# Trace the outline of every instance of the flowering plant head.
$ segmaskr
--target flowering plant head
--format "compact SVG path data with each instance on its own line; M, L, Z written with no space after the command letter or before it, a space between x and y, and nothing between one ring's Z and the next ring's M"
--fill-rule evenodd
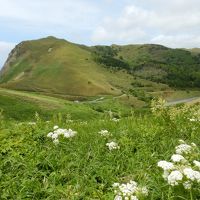
M102 130L98 132L102 137L108 137L113 135L107 130Z
M106 145L109 149L111 152L111 150L120 149L120 147L117 143L112 141L113 142L106 143Z
M123 184L118 183L114 183L113 185L114 191L116 196L115 196L114 200L139 200L139 196L140 197L148 196L148 189L146 187L138 186L138 183L132 180L131 180L127 183L121 183Z
M67 129L69 130L60 128L58 126L54 126L53 128L54 130L53 132L49 132L47 135L47 137L52 138L54 144L57 144L55 145L59 144L59 137L62 136L65 138L69 138L74 137L77 133L78 132L71 130L73 129Z
M163 178L167 181L169 185L174 186L180 185L182 184L185 189L191 189L193 185L198 184L200 183L200 162L196 160L194 160L195 157L199 157L199 151L195 143L191 143L191 145L186 144L183 140L179 140L180 144L174 148L176 153L171 156L171 162L165 161L166 160L160 161L158 163L158 167L162 168L163 170Z

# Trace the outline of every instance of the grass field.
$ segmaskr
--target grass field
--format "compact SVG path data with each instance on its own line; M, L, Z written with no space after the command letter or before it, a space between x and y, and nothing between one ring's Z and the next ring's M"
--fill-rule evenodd
M138 191L136 195L138 199L149 200L196 200L200 199L200 189L198 181L191 181L192 185L191 189L184 189L182 183L187 180L185 178L179 181L177 186L172 186L165 181L162 176L162 171L156 164L161 160L165 160L170 161L170 157L174 152L175 147L179 144L179 139L182 139L189 144L194 141L197 146L191 154L187 154L185 158L196 160L200 160L200 154L198 149L200 142L199 106L170 108L163 107L156 103L153 108L156 112L139 115L129 110L129 117L120 117L119 120L113 120L113 113L107 114L103 113L99 119L95 115L95 119L88 121L88 116L84 114L84 118L78 121L73 116L70 120L66 115L52 118L47 122L38 116L30 118L28 122L20 123L12 120L5 119L1 114L0 129L0 199L42 199L55 200L59 199L74 200L113 200L116 195L112 186L114 182L122 183L126 183L132 180L137 181L138 184L148 189L148 196L144 196ZM58 125L60 128L71 129L77 132L74 137L68 138L59 135L59 144L46 135L53 130L54 125ZM120 148L108 150L107 142L116 142ZM109 134L102 136L99 132L107 129ZM69 104L76 111L77 107ZM30 94L31 98L34 98L35 94ZM85 112L90 113L89 107ZM50 100L54 102L54 97Z
M0 108L3 109L6 118L10 118L16 120L25 121L33 119L34 114L37 112L44 119L48 120L54 116L52 115L55 115L59 113L73 117L75 119L83 119L87 118L89 119L98 117L100 114L86 105L80 105L76 103L61 99L53 97L46 96L39 94L27 92L17 91L2 89L0 89Z
M32 119L32 118L36 112L45 120L49 120L56 114L60 113L69 117L71 117L77 120L80 119L80 120L84 119L91 120L102 117L102 115L107 114L111 111L114 113L115 117L125 117L129 116L132 111L138 112L140 113L145 112L147 106L150 104L139 99L137 99L141 97L136 97L129 94L118 95L118 96L105 95L90 97L64 95L66 96L41 93L31 92L11 90L0 88L0 109L2 109L5 117L21 121L26 121ZM161 96L168 101L171 102L182 99L185 99L193 97L200 97L200 91L178 91L168 90L170 91L145 92L150 94L156 98ZM194 102L198 102L197 98ZM146 93L140 93L143 95Z
M31 120L36 112L40 115L42 119L47 120L51 119L55 115L59 113L66 116L70 117L76 120L81 120L85 119L88 120L92 120L103 117L101 116L107 113L108 114L111 110L116 117L130 115L131 105L137 107L135 108L140 108L144 103L140 101L136 98L118 97L114 98L110 96L91 97L87 99L83 97L84 101L71 101L64 99L64 97L61 98L49 96L32 92L18 91L1 88L0 91L0 109L2 109L5 117L8 119L10 118L14 120L25 121ZM79 96L77 100L82 99ZM103 99L98 101L97 100L103 98Z

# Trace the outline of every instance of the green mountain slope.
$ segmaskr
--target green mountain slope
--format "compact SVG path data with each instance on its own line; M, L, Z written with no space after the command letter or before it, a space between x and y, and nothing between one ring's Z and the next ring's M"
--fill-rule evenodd
M89 51L85 50L77 45L68 42L64 40L57 39L52 37L48 37L40 40L30 41L20 43L11 53L1 72L1 83L6 87L16 89L36 91L40 91L63 94L80 95L112 94L118 94L121 92L109 83L109 79L108 71L94 62Z
M121 95L124 93L130 93L138 98L138 90L148 92L153 92L163 90L167 90L171 87L180 88L191 88L200 87L200 54L196 53L192 53L188 50L178 49L172 49L159 45L147 44L149 45L129 45L121 46L117 45L107 46L97 46L89 47L72 43L62 39L58 39L54 37L48 37L42 39L22 42L13 49L0 73L0 79L1 87L22 90L33 91L37 91L54 94L65 95L87 96L106 95Z
M99 46L94 47L93 51L95 58L97 62L102 63L112 68L122 68L127 70L130 74L156 82L161 82L173 87L183 88L188 87L200 87L200 55L196 49L195 53L191 52L191 50L175 49L168 48L160 45L147 44L145 45L128 45L124 46L112 45L111 47Z

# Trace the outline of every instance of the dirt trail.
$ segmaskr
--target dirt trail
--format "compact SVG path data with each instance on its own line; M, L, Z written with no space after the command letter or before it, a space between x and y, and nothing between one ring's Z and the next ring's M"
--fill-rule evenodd
M195 101L199 99L200 101L200 97L191 97L193 98L188 98L176 100L167 102L166 105L166 106L177 105L175 104L185 103L189 103Z

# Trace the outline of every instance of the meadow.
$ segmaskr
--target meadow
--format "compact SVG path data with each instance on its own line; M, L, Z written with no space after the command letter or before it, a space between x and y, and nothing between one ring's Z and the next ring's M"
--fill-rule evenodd
M199 105L182 105L174 107L165 107L162 101L152 101L152 109L145 113L128 110L126 115L121 114L120 109L115 111L96 113L86 105L79 105L84 110L86 106L88 110L79 115L70 115L67 111L59 113L54 111L54 115L48 119L37 113L34 114L30 113L30 117L23 121L17 120L12 118L6 117L1 112L0 131L0 199L44 199L55 200L59 199L74 200L95 200L99 199L104 200L140 199L165 200L173 199L196 200L200 199L200 178L198 179L200 172L199 164L192 161L200 161L200 154L199 150L200 142L200 109ZM163 177L163 169L171 163L174 165L174 171L180 171L182 177L173 176L172 181L169 173L166 181ZM178 146L184 143L188 144L191 148L187 151L180 153L186 160L175 160L171 157L177 150ZM190 177L182 172L182 168L190 168L196 173L194 177ZM161 161L166 161L167 165L159 167L157 163ZM185 188L184 184L189 181L191 187ZM110 104L106 105L100 109L105 109L109 108ZM93 111L96 115L90 115ZM116 106L120 107L120 103Z

